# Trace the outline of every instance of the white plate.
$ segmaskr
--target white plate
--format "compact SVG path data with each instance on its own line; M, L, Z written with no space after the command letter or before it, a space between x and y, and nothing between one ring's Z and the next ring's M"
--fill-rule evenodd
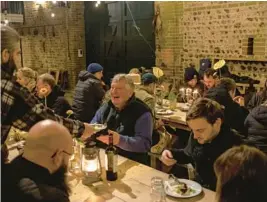
M161 115L169 115L173 114L173 111L169 110L159 110L161 111L156 111L156 114Z
M193 197L198 195L202 192L202 188L200 184L194 181L189 180L185 179L179 179L179 181L180 181L187 184L187 186L194 190L195 190L195 192L191 194L187 195L182 195L176 192L175 190L177 186L177 184L175 185L171 185L171 183L168 183L172 180L168 181L165 181L164 184L164 188L167 195L178 198L188 198Z

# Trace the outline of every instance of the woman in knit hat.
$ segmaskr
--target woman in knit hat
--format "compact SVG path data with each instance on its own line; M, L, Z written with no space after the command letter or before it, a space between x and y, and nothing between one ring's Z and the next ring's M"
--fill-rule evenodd
M186 68L185 67L184 78L185 82L188 86L194 90L197 89L200 95L202 96L204 91L204 84L200 81L198 72L197 71L193 66L191 66Z

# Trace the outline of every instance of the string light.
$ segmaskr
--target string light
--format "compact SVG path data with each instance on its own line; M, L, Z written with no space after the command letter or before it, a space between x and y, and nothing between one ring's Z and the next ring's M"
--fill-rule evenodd
M101 3L101 1L97 1L95 5L95 7L98 7Z
M54 18L55 17L55 13L51 13L51 17Z
M8 25L9 22L6 18L4 21L4 25Z

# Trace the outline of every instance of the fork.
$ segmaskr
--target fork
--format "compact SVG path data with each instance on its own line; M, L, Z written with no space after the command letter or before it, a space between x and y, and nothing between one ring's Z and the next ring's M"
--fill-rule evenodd
M176 182L175 183L186 185L186 183L182 182L176 177L172 174L170 174L169 176L169 180L171 178L172 179ZM173 183L172 185L174 185Z

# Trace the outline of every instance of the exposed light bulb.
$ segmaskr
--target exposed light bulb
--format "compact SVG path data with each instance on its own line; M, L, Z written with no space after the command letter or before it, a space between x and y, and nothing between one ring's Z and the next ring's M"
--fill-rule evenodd
M56 4L58 2L56 1L52 1L53 4Z
M45 1L43 0L36 0L35 3L39 5L41 5L45 3Z
M54 18L55 17L55 13L51 13L51 17Z
M10 22L6 19L4 21L5 26L6 25Z
M98 7L98 3L97 4L96 2L95 7Z
M102 1L97 1L97 4L100 4L101 2Z

